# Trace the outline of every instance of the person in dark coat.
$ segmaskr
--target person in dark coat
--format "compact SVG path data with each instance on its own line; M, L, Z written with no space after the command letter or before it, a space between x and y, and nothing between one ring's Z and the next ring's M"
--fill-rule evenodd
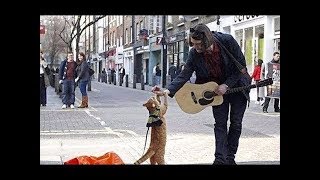
M203 24L197 24L194 28L190 28L189 43L192 47L189 52L186 64L181 72L167 87L167 89L156 91L159 87L154 87L153 92L159 95L163 95L166 93L172 98L175 94L189 80L195 70L197 77L195 83L200 84L206 83L212 81L217 83L218 85L213 91L218 95L223 95L223 100L222 105L212 106L212 110L215 123L214 126L215 142L214 165L222 165L226 164L231 165L236 165L235 159L235 155L238 149L239 141L242 129L242 121L249 99L249 91L243 91L229 94L225 94L229 88L240 87L246 85L250 85L251 81L249 82L247 78L241 72L229 54L225 51L228 50L238 62L244 67L246 67L246 63L245 58L238 43L231 35L218 32L211 32L209 28ZM228 127L229 111L230 113L230 126ZM223 45L226 49L222 48Z
M170 67L169 70L169 74L171 78L171 83L173 81L177 74L177 69L173 62L172 62Z

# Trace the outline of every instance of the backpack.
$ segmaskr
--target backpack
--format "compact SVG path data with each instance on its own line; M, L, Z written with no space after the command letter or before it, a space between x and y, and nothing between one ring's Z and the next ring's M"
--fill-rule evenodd
M92 76L95 72L92 68L89 68L89 75Z

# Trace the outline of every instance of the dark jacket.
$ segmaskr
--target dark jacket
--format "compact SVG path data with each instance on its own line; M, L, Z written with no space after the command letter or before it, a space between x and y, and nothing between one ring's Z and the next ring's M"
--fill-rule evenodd
M170 92L169 96L173 97L176 92L189 80L195 70L196 71L197 77L196 84L199 84L199 82L208 82L210 81L208 76L209 74L204 62L204 58L203 53L197 53L193 47L189 53L187 61L184 69L175 79L175 80L168 85L168 89ZM244 86L241 79L239 78L243 77L242 74L233 61L228 55L223 48L222 49L219 43L222 60L222 64L224 72L222 79L224 80L223 84L226 84L230 88ZM236 60L242 64L245 68L246 66L245 58L242 52L240 47L236 41L231 35L218 32L213 32L214 36L226 47ZM249 101L249 91L243 91L244 94Z
M59 80L64 80L65 68L67 61L67 59L65 59L65 60L61 62L59 69ZM77 65L75 61L74 61L71 63L75 63L74 73L74 77L73 77L75 80L76 76L76 69Z
M124 72L120 73L121 68L119 68L119 74L121 74L125 75L125 70L122 66L123 71Z
M175 78L177 74L177 70L176 66L172 65L169 69L169 74L173 80Z
M79 76L79 80L82 81L88 81L90 79L89 70L89 66L87 62L86 61L82 61L81 64L78 65L76 69L77 75L78 78Z

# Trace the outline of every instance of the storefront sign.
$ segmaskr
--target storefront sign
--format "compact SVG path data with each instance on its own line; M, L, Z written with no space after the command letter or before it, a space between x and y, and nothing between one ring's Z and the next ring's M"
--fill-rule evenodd
M173 43L179 41L181 41L185 39L185 32L183 31L184 32L180 32L176 34L169 37L169 42L167 43Z
M234 17L234 22L236 23L243 22L249 20L251 20L258 17L260 15L237 15L235 16Z

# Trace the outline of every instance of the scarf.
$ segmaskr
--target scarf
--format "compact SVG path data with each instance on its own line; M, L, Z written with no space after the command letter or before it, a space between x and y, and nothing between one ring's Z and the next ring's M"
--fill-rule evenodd
M222 65L220 49L215 41L214 43L213 41L213 49L211 50L206 50L204 53L204 58L205 62L209 75L209 79L218 83L219 84L221 84L222 76Z

